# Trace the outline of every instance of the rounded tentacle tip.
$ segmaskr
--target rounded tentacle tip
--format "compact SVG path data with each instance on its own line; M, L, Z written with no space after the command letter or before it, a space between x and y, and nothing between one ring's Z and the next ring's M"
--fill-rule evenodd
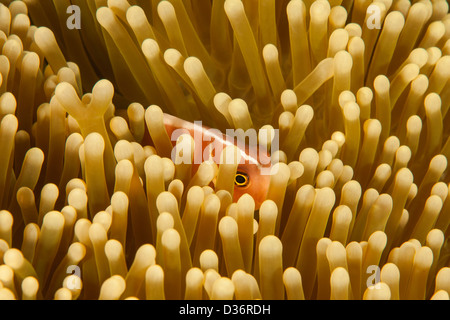
M99 152L103 152L105 147L105 143L103 138L99 133L93 132L87 136L84 143L85 153L88 154L95 154Z
M67 82L62 82L56 85L55 92L56 97L63 101L66 100L63 98L71 96L75 91L75 87L74 89L73 86Z
M51 29L47 28L49 27L42 26L42 27L37 28L34 34L34 38L37 44L39 45L43 41L47 40L49 36L52 37L54 37L54 35Z
M102 79L97 82L94 87L92 92L94 97L99 97L101 96L106 98L107 96L111 101L114 94L114 87L112 83L108 80L106 79Z

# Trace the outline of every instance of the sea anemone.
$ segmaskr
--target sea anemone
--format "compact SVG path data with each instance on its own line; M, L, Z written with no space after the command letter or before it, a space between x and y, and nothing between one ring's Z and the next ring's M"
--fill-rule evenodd
M450 299L450 275L450 177L447 168L450 151L450 18L448 1L288 0L72 0L0 0L0 299L416 299ZM200 121L209 128L255 130L277 173L271 175L261 207L254 207L257 200L248 193L233 201L235 164L202 162L196 170L172 157L173 146L163 124L164 113L189 121ZM187 139L178 139L176 148L191 142Z

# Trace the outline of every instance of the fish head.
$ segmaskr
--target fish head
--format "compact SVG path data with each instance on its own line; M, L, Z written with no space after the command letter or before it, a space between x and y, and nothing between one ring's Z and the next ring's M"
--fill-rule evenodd
M233 202L237 202L242 195L247 194L251 195L255 202L255 210L259 210L260 206L266 199L270 181L270 175L261 173L260 165L256 164L244 164L238 166L234 181L235 187L234 185Z
M238 165L234 181L234 186L233 201L235 202L243 195L247 193L252 196L255 202L255 210L259 210L262 203L266 200L272 173L272 164L270 155L265 148L259 145L243 145L240 141L236 144L241 151L241 156L239 165Z

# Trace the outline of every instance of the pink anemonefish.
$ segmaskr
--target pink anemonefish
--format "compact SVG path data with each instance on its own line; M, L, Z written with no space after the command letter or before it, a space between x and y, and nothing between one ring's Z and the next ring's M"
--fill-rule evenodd
M243 195L247 193L252 196L255 202L255 209L258 210L262 203L266 198L270 181L271 164L270 157L264 147L254 145L250 145L230 135L226 135L216 129L211 129L198 123L189 122L168 114L164 114L164 123L166 131L174 147L175 147L178 137L184 134L188 134L194 139L194 155L193 172L197 170L200 163L207 160L203 154L209 154L212 160L219 165L220 161L220 154L216 155L216 150L223 150L226 146L234 144L240 149L241 160L238 166L234 181L235 186L234 188L233 201L235 202ZM144 143L150 144L151 138L147 131L144 139ZM205 152L205 148L210 148L209 152ZM199 161L198 155L201 157Z

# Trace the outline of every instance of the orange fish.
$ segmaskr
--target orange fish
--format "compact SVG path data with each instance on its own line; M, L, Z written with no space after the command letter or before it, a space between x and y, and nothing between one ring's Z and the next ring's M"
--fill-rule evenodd
M246 132L249 143L244 143L241 139L237 139L239 132L232 131L227 130L227 134L223 134L221 131L202 126L200 121L192 123L164 113L164 124L168 135L175 147L178 137L182 134L188 134L194 139L194 153L193 170L196 171L198 167L203 161L212 160L219 165L220 161L220 153L225 147L233 144L237 146L240 151L241 161L238 166L234 181L235 183L233 198L234 203L243 195L247 193L252 196L255 202L255 209L258 210L261 204L266 198L270 180L271 164L270 157L265 148L257 145L257 130ZM143 140L152 139L148 137ZM252 134L256 136L252 139Z

